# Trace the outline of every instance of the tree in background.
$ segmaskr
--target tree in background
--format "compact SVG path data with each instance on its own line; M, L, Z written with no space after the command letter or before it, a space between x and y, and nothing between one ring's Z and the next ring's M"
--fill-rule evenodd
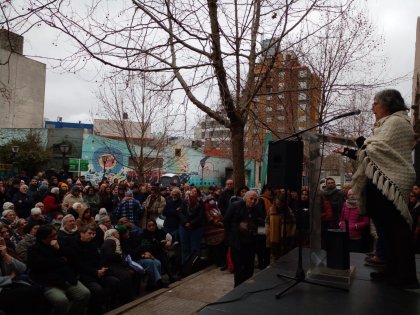
M268 69L276 62L268 57L278 52L296 50L298 46L329 26L334 21L341 21L353 6L357 6L360 1L352 0L265 1L261 0L238 1L156 0L109 1L95 0L86 4L59 0L40 3L28 0L19 2L5 2L3 9L6 19L2 26L22 34L31 28L44 23L70 38L77 48L69 57L60 60L61 65L70 71L77 71L93 60L118 69L139 72L162 72L167 74L168 81L177 80L174 89L181 91L188 99L187 106L193 105L230 130L235 185L244 185L244 132L253 103L253 99L265 82L268 76L255 76L254 69L258 60L265 59ZM261 41L269 39L269 46L260 50ZM322 20L322 15L328 13L329 20ZM142 62L146 57L150 62L146 65ZM220 115L220 106L225 114ZM54 45L60 45L59 39Z
M112 75L105 78L97 94L99 102L98 111L99 116L108 120L106 127L108 133L115 135L125 143L129 154L129 164L136 172L140 182L144 181L144 175L163 168L163 152L167 144L168 134L174 127L175 120L178 116L179 108L173 105L172 97L172 87L166 83L163 77L155 73L122 72L116 75Z
M16 169L23 170L29 175L34 175L39 170L43 169L45 163L49 161L51 157L50 151L46 150L42 144L42 140L40 135L37 132L31 131L22 139L14 139L0 147L0 160L13 165ZM17 146L19 150L15 155L12 151L12 146Z

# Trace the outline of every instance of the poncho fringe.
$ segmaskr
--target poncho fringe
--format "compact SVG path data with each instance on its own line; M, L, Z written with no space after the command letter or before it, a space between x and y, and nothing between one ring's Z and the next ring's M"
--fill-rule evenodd
M400 191L394 182L385 175L381 171L375 163L369 158L363 149L360 153L363 155L358 158L363 159L362 164L362 169L366 170L364 174L368 179L372 180L372 182L382 193L388 200L392 201L396 208L400 211L402 215L406 220L410 227L412 226L412 218L407 205ZM364 185L355 185L353 189L360 197L359 204L361 204L360 208L361 214L366 214L366 209L365 204L366 200L363 191L359 191L359 189L364 188L367 181L365 181Z

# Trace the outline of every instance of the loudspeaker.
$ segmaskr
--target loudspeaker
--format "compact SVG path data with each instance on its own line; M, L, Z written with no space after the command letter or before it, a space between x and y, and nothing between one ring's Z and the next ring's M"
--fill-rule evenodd
M334 229L329 229L327 232L326 246L327 256L327 267L334 269L346 270L350 268L350 258L349 237L348 232Z
M303 144L303 141L282 141L280 142L269 142L268 160L267 185L273 188L282 188L296 190L300 191L302 183Z

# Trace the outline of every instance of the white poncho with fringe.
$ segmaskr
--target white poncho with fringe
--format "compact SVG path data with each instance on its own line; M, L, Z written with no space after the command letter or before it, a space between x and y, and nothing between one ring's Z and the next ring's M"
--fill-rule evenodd
M408 196L415 182L415 171L412 162L411 152L414 141L414 133L408 116L405 111L400 111L380 119L375 125L374 134L366 140L363 147L359 150L358 155L359 166L352 178L352 190L359 199L359 207L362 214L366 213L366 203L365 189L369 180L393 203L408 223L411 228L412 224L412 218L408 206Z

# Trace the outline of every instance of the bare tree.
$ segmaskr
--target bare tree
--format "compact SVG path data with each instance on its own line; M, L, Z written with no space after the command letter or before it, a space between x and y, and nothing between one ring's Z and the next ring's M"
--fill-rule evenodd
M167 85L163 76L153 73L127 73L123 72L118 75L106 77L101 85L97 95L100 102L98 106L98 115L106 119L104 128L109 137L114 137L125 142L129 156L129 163L135 170L140 181L144 181L144 175L163 167L163 152L167 143L168 133L174 125L178 112L173 103L171 90Z
M304 64L308 65L313 73L320 78L320 95L318 117L320 123L343 112L357 108L355 101L356 94L362 95L370 92L374 89L397 82L400 78L393 79L387 78L385 70L386 60L381 53L381 47L384 41L382 36L376 32L375 27L370 20L366 7L361 3L353 3L337 20L335 15L328 12L322 12L318 22L326 26L299 45L299 52ZM370 105L364 103L360 110L370 110Z
M7 19L5 26L23 33L29 28L36 27L37 23L44 23L69 37L76 46L76 51L60 63L74 72L94 60L117 69L141 72L170 72L177 81L175 88L184 92L189 102L230 130L235 185L244 185L244 130L253 104L252 100L266 80L266 75L255 77L254 69L258 59L266 59L266 67L273 67L275 60L267 53L293 49L336 21L343 19L351 6L357 5L357 0L315 0L301 1L297 0L279 1L264 0L232 1L227 2L214 0L143 0L121 1L113 3L101 0L92 0L87 4L77 4L68 0L32 1L27 0L19 8L15 3L7 1L2 9ZM259 50L260 39L271 39L267 48ZM218 103L222 106L225 116L216 110ZM319 19L323 12L328 13L328 20ZM146 65L140 61L146 57L151 61Z

